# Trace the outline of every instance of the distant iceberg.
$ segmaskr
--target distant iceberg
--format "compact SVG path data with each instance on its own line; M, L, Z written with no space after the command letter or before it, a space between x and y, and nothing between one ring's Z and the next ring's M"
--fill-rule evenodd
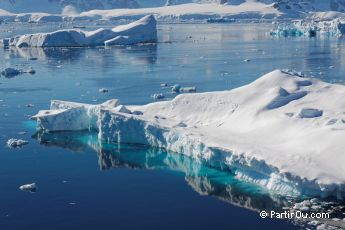
M61 30L49 33L28 34L14 37L13 38L5 39L1 42L6 46L15 46L20 48L25 47L86 47L93 46L116 45L130 45L142 43L153 43L157 42L157 35L156 20L153 15L148 15L136 21L126 25L122 25L109 29L103 29L103 28L93 31L84 31L75 29L65 30Z
M291 24L281 23L283 24L278 24L276 28L269 33L274 36L292 37L299 36L303 36L314 37L319 35L336 36L345 36L345 19L338 18L333 20L328 21L298 20Z
M345 159L343 152L345 148L345 103L343 99L345 94L345 86L326 83L316 79L305 77L295 72L277 70L263 76L250 84L230 91L186 94L179 95L171 101L162 101L140 106L123 106L117 99L98 105L93 105L59 101L52 101L50 110L40 111L36 116L38 129L49 132L83 130L91 129L97 130L99 139L108 142L133 143L159 147L197 159L213 167L230 169L238 178L265 187L274 193L285 194L304 194L313 196L345 198L345 169L343 163Z

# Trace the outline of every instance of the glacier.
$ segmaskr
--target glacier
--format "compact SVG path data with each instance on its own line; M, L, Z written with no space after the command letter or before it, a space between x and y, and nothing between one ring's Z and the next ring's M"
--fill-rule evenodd
M302 1L296 0L234 0L230 1L224 0L179 0L173 1L159 0L155 1L143 0L54 0L34 0L35 4L30 4L31 2L23 0L17 0L12 3L11 0L0 1L0 21L9 22L34 22L38 23L51 22L93 20L111 20L126 19L135 20L145 15L152 14L158 19L162 21L184 21L225 22L232 22L238 20L254 20L297 19L308 18L320 20L340 18L345 16L345 0L306 0Z
M105 29L101 28L94 31L84 31L75 29L61 30L49 33L26 34L10 38L3 39L2 44L5 46L13 46L21 48L26 47L87 47L94 46L125 45L129 45L143 43L153 43L157 42L157 36L156 19L151 15L146 15L140 19L126 25L122 25L109 29Z
M39 111L33 118L37 120L37 129L47 132L87 130L97 130L99 139L106 142L131 143L148 145L169 150L199 160L212 167L230 170L241 180L260 185L277 194L292 195L304 195L322 197L334 197L340 199L345 198L345 169L343 163L345 159L343 152L345 145L345 103L343 99L345 92L345 86L323 82L317 79L305 77L293 71L277 70L265 75L248 85L228 91L186 94L178 95L174 100L157 102L141 106L123 105L116 99L98 105L52 100L50 110Z

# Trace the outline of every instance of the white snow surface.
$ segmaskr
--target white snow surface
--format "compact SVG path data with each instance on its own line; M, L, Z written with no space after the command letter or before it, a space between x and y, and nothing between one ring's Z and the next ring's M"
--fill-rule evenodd
M113 9L97 10L97 9L86 11L80 13L65 7L61 14L57 13L53 14L45 12L39 12L33 11L25 13L12 13L8 11L0 9L0 20L12 22L14 21L25 22L49 22L95 20L105 20L128 19L132 20L137 19L145 15L152 14L158 19L163 21L186 20L206 20L211 18L252 19L270 19L278 17L290 16L290 15L275 9L272 5L254 1L249 1L233 5L229 4L207 3L203 4L195 3L188 3L168 6L158 5L154 7L146 8L122 9Z
M94 31L84 31L76 29L64 30L59 30L54 32L48 33L27 34L3 40L2 43L8 46L25 47L72 47L93 46L116 45L129 45L143 43L152 43L157 42L157 31L155 18L151 15L148 15L136 21L126 25L122 25L109 29L98 29Z
M123 109L119 109L120 104L118 100L109 101L100 105L92 105L52 100L51 110L41 111L36 115L38 129L52 131L96 129L99 133L99 139L104 141L143 144L164 148L168 150L186 155L215 167L228 168L240 179L263 186L275 193L293 195L302 194L325 197L332 196L341 199L345 198L345 153L345 103L343 99L345 95L345 86L326 83L316 79L303 77L293 72L277 70L265 75L248 85L228 91L187 94L180 95L170 101L156 102L141 106L127 106Z
M136 8L140 5L134 0L0 0L0 8L13 12L19 13L38 12L57 14L61 13L65 7L72 7L78 11L85 11L95 9L102 9L125 8Z
M136 18L148 14L153 14L159 19L186 19L184 20L194 19L198 20L211 18L228 17L242 19L255 19L268 18L270 19L281 15L283 14L271 6L260 2L246 2L239 5L232 5L228 4L222 5L215 3L199 4L195 3L191 3L176 5L149 8L127 9L98 10L94 10L82 13L79 15L71 19L78 20L78 18L108 19L131 18Z

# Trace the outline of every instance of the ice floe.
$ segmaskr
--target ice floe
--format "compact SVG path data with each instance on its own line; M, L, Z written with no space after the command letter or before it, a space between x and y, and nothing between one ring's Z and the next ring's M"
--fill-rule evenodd
M24 140L11 138L11 140L10 138L7 142L7 146L11 148L19 148L23 146L23 145L27 145L28 143L29 142Z
M76 47L93 46L116 45L130 45L142 43L153 43L157 42L157 37L156 20L153 15L148 15L136 21L126 25L122 25L109 29L98 29L94 31L84 31L75 29L61 30L49 33L45 33L29 34L3 39L2 44L5 46L15 46L20 48L27 47Z
M36 192L37 188L37 187L36 183L31 183L33 184L26 184L19 187L19 189L23 191Z
M47 131L80 130L93 129L98 130L98 138L104 141L143 144L163 148L189 156L204 162L213 167L227 168L235 174L236 178L260 185L275 193L292 195L301 194L324 197L332 196L341 199L345 197L345 169L343 164L345 160L344 149L345 123L340 121L345 120L345 86L326 83L316 79L304 77L296 72L275 70L250 84L230 91L188 94L182 94L170 101L157 102L141 106L126 106L126 113L116 108L121 104L116 100L98 105L94 105L60 101L52 101L50 110L40 111L36 116L38 129Z
M160 100L165 98L164 94L160 93L159 93L152 95L152 98L156 100Z
M109 92L109 90L105 88L100 88L99 91L101 93L105 93Z

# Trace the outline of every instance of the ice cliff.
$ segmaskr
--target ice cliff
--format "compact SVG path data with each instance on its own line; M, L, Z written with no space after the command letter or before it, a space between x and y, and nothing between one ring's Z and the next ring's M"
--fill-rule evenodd
M319 35L334 36L345 36L345 20L341 18L335 18L337 19L321 21L315 20L301 20L286 24L287 23L278 24L276 28L271 31L271 35L278 36L285 36L283 37L292 36L305 36L314 37Z
M132 143L143 144L162 148L192 157L213 167L230 170L240 179L263 186L275 193L293 195L303 194L324 197L332 196L341 199L345 198L345 168L344 164L345 134L345 86L322 82L316 79L303 77L296 73L277 70L263 76L251 84L229 91L179 95L171 101L157 102L141 106L124 106L117 100L111 100L99 105L92 105L52 100L50 110L40 111L36 116L38 129L50 132L94 129L98 131L98 139L109 142Z
M20 48L25 47L73 47L115 45L129 45L141 43L153 43L157 42L157 36L156 21L153 15L148 15L136 21L126 25L122 25L109 29L103 29L103 28L93 31L85 31L73 29L67 30L60 30L49 33L28 34L6 39L3 39L2 43L6 46L15 46Z

